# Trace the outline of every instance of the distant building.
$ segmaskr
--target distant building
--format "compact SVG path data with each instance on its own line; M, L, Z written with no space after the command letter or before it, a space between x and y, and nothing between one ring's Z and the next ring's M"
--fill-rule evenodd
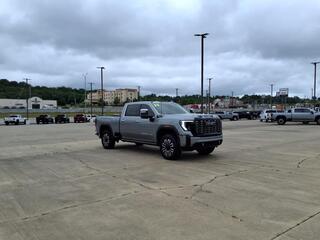
M38 97L31 97L33 98L29 98L28 101L29 109L53 109L57 108L57 100L44 100ZM25 109L27 106L26 100L24 99L0 99L0 108L5 109Z
M124 89L118 89L109 91L105 90L103 91L104 101L106 104L111 105L117 103L122 104L126 102L131 102L138 99L138 90L136 89L122 88ZM102 92L101 90L97 90L96 92L88 93L87 95L86 102L90 104L91 98L91 93L92 95L92 100L93 104L95 104L99 103L101 98Z

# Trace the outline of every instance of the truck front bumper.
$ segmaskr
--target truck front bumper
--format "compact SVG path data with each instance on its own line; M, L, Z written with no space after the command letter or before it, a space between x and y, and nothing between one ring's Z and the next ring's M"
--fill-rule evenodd
M209 136L203 137L198 137L187 135L180 135L180 145L181 147L190 148L194 147L197 144L211 142L215 144L217 146L222 144L223 140L223 136L222 134L220 135Z

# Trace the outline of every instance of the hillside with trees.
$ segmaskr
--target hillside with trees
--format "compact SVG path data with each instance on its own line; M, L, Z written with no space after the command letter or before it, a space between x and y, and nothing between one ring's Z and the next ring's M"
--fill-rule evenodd
M57 100L59 106L72 105L78 105L84 102L84 89L78 89L66 87L57 87L35 86L31 86L31 96L37 96L43 99ZM5 79L0 79L0 98L23 99L29 94L28 87L25 82L9 81ZM148 95L141 96L141 100L148 101L174 101L180 103L181 105L194 104L201 103L201 95L188 95L175 97L167 95L162 95L150 94ZM241 100L245 104L257 105L262 104L268 104L270 101L270 96L252 95L245 95L241 97L235 97L235 99ZM280 97L273 97L272 101L274 105L275 104L281 104L285 102L291 105L299 103L310 103L310 99L302 99L296 96L284 99ZM229 96L215 96L211 98L211 102L212 101L217 98L223 99L225 98L229 98ZM115 102L119 103L119 98ZM205 103L207 100L205 98Z

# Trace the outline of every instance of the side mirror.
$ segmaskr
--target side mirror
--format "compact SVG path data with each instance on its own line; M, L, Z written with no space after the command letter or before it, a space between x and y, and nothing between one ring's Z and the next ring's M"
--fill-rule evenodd
M314 114L313 110L312 112L311 110L311 114Z
M195 112L191 109L189 109L190 114L191 113L193 113Z
M140 117L143 119L148 119L149 117L149 113L148 109L140 109Z

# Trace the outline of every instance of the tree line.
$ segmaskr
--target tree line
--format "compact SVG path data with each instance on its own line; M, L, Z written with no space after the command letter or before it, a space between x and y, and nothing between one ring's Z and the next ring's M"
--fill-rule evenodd
M84 96L85 90L81 89L66 87L57 87L35 86L28 85L24 82L10 81L6 79L0 79L0 98L21 99L26 99L27 96L29 96L29 86L31 89L31 96L35 96L39 97L43 99L52 100L57 100L58 106L75 105L83 104L84 100ZM150 94L148 95L141 96L140 100L147 101L173 101L177 102L182 105L195 104L201 104L201 95L189 95L174 97L175 96ZM234 97L234 99L241 100L245 104L257 105L262 104L266 104L270 103L270 96L252 95L245 95L240 97ZM272 104L280 104L284 103L292 105L299 103L310 103L311 100L307 99L303 99L296 96L292 97L272 97ZM231 97L227 96L214 96L210 98L211 102L218 98L223 99L227 99ZM116 105L120 103L118 98L118 100L114 100ZM319 104L319 98L317 104ZM207 99L204 100L206 103Z

